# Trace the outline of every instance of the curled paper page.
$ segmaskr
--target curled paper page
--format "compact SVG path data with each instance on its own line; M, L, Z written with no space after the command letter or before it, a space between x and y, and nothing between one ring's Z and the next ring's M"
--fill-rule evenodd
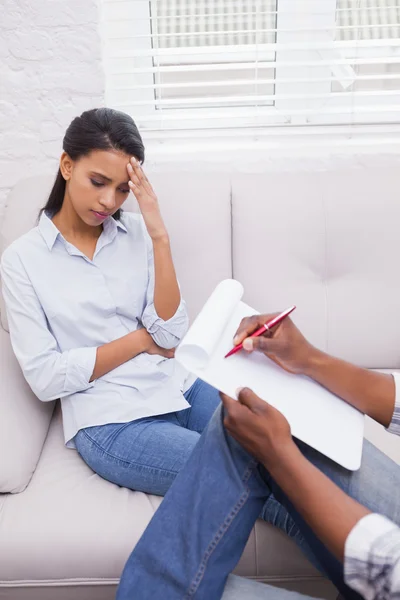
M190 371L204 368L207 364L215 349L229 320L236 309L243 295L243 286L237 281L232 279L222 281L216 288L193 323L189 331L176 352L176 358Z

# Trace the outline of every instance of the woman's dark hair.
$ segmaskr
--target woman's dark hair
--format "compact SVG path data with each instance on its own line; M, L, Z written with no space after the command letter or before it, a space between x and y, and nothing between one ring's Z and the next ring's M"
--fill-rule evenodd
M133 119L125 113L108 108L98 108L83 112L81 116L74 118L66 131L63 141L63 149L73 161L87 155L94 150L118 150L136 158L143 164L145 154L143 142ZM46 204L40 212L46 211L52 216L58 213L62 207L66 186L66 182L59 168L56 179ZM119 210L112 216L119 221L121 211Z

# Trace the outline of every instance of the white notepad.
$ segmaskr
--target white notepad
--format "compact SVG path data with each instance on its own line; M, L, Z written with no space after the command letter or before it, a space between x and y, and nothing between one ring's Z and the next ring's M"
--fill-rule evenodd
M241 301L244 291L242 285L234 280L227 280L220 283L210 297L189 330L176 352L176 358L185 368L216 388L234 398L239 387L249 387L259 396L281 411L289 421L293 435L349 470L357 470L361 463L364 427L364 415L318 384L307 377L288 373L262 354L256 352L249 354L241 351L226 359L224 357L233 346L233 337L243 317L255 314L258 312Z

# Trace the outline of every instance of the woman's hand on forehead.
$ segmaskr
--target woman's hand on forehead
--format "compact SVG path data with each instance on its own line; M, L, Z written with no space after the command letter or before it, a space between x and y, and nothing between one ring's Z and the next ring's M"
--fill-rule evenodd
M130 161L127 165L127 169L130 179L128 184L136 199L145 222L150 237L154 240L168 236L167 231L164 223L161 214L157 197L148 179L136 158L132 157Z

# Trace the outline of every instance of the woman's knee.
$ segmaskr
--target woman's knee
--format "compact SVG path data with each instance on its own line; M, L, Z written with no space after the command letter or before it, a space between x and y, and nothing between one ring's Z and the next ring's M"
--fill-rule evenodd
M174 426L162 431L156 426L156 431L151 432L147 430L146 440L142 439L140 445L137 438L132 442L129 437L129 428L124 428L124 444L120 439L118 445L105 447L84 430L79 431L75 439L76 447L82 459L92 470L104 479L121 487L126 487L130 489L163 496L172 484L176 476L182 468L192 452L200 436L194 432L188 431L178 426ZM120 452L124 448L126 452Z

